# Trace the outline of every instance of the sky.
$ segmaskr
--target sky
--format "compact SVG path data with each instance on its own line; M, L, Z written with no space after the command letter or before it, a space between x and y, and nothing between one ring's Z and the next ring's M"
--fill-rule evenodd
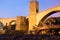
M0 18L6 18L19 16L27 16L29 13L29 1L31 0L0 0ZM56 6L60 5L60 0L37 0L39 3L39 11L43 11L54 6ZM57 15L59 15L58 13Z

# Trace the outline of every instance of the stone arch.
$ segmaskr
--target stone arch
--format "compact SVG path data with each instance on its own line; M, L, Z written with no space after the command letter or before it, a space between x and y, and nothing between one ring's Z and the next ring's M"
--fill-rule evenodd
M45 22L45 20L47 19L47 17L49 17L51 15L55 13L60 12L60 10L53 11L44 16L41 20L41 21L40 20L38 25L42 25L43 24L44 25L42 22ZM40 24L41 22L42 24Z
M56 6L56 7L51 8L42 12L37 14L37 20L38 20L37 24L39 24L39 22L44 21L48 16L58 12L60 12L60 6Z
M0 29L3 29L4 26L2 22L0 20Z
M60 12L60 10L55 10L57 11L53 11L44 16L41 20L42 21L43 21L49 16L55 13Z
M16 26L16 20L12 20L9 24L10 25L10 29L13 30L15 30Z

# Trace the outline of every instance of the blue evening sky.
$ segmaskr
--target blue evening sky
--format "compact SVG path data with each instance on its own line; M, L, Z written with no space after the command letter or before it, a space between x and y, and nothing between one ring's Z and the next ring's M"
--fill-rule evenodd
M31 0L0 0L0 18L10 17L23 16L27 16L29 12L29 1ZM46 9L50 8L54 6L60 5L60 0L36 0L39 1L39 10L42 11Z

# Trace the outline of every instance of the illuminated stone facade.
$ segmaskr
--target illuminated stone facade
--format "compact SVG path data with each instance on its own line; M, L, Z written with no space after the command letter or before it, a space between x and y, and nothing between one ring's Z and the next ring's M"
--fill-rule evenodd
M5 29L16 30L21 30L28 31L33 30L33 27L39 24L42 20L43 23L48 16L57 12L60 12L60 6L53 7L49 9L45 10L41 12L39 12L39 2L36 0L31 0L29 6L30 4L29 9L29 15L25 17L21 16L17 16L16 18L0 18L0 26L4 27L3 28L4 30L6 26L7 28Z
M3 31L8 30L19 30L27 32L28 30L28 26L26 17L20 16L15 17L17 18L0 18L0 29L2 29ZM1 31L2 30L0 30L0 31Z

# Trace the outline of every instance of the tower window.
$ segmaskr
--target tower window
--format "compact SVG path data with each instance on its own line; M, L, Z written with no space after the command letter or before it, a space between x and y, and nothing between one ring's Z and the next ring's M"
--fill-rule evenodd
M38 13L38 9L36 9L36 13Z

